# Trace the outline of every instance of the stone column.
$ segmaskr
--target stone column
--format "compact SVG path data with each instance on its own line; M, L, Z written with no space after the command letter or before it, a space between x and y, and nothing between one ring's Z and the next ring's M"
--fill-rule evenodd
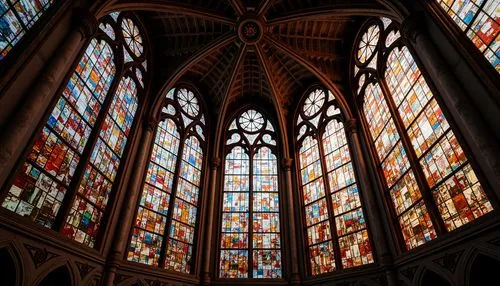
M203 257L203 264L202 275L201 279L202 285L209 285L211 280L210 274L211 272L211 267L212 239L213 235L217 231L213 229L215 201L217 190L217 175L221 162L220 158L214 158L211 164L210 185L208 202L208 206L206 214L205 241L204 239L203 246L204 250Z
M406 39L409 45L413 48L439 93L435 95L444 101L454 120L462 132L472 150L477 162L488 179L492 190L498 199L500 199L500 145L493 132L487 126L479 111L475 106L469 96L464 90L452 71L448 64L439 53L436 47L430 38L423 24L422 14L416 14L407 18L403 23L401 27L402 36ZM496 94L500 93L498 90L490 92Z
M366 219L370 226L369 230L372 238L371 243L375 250L376 260L382 267L387 267L386 275L389 285L396 285L393 279L392 271L389 270L393 262L393 258L388 243L389 239L384 227L384 217L380 211L375 192L369 179L369 175L367 171L367 165L364 158L364 154L362 149L358 132L357 123L356 119L350 119L345 124L345 128L351 148L351 156L359 179L358 186L361 191L361 198L363 202L365 212L367 217Z
M144 172L149 161L150 147L154 139L154 130L158 122L146 120L143 125L141 140L137 142L140 144L133 166L132 175L129 182L125 201L119 215L119 224L117 225L115 237L113 237L114 245L110 254L105 275L105 285L113 285L117 267L120 262L124 260L124 254L127 248L127 244L129 240L129 232L132 225L139 197L142 193L141 186L143 182Z
M297 242L297 234L295 226L295 211L293 197L293 182L291 169L294 161L290 158L285 158L283 161L283 167L285 174L285 189L287 201L286 201L288 213L287 215L288 219L289 239L290 246L289 249L291 250L290 255L291 270L290 279L290 284L300 284L301 280L299 271L298 256L297 250L299 250Z
M5 129L0 133L0 177L0 187L4 184L6 178L14 167L19 157L55 96L60 96L57 94L60 85L83 45L85 41L97 31L98 23L95 16L86 11L82 11L78 10L75 17L78 21L75 28L71 30L39 76L35 84L31 87L22 104L10 120L11 124L7 124Z

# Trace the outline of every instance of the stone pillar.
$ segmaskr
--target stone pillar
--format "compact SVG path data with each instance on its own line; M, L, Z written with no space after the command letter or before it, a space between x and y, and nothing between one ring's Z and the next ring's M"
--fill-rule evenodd
M4 184L6 178L14 167L19 157L55 96L59 96L57 92L70 67L73 63L81 48L85 41L97 31L98 23L94 15L84 11L77 11L75 17L78 21L75 28L71 30L44 69L40 74L35 84L31 87L22 104L10 120L11 124L6 124L6 127L0 135L0 172L0 187Z
M210 184L208 203L206 215L205 239L203 243L203 247L204 251L203 256L203 264L202 275L201 279L202 285L209 285L211 280L210 274L211 272L211 266L212 240L213 234L217 232L213 228L215 204L215 200L217 191L217 175L221 162L220 158L214 158L211 163Z
M435 95L444 102L467 141L477 162L488 179L492 190L497 199L500 199L500 145L493 132L487 126L479 111L475 106L469 96L464 90L452 71L448 64L439 53L436 47L428 35L423 23L422 14L416 14L407 18L403 23L401 27L402 36L406 39L411 48L415 51L433 83L440 94ZM491 91L494 94L498 94L499 90Z
M357 123L356 119L349 119L345 124L345 128L351 148L351 156L359 179L358 186L361 190L361 198L363 202L365 212L367 217L366 219L370 226L369 230L372 238L371 243L375 250L376 260L382 267L387 267L386 275L389 285L396 285L393 279L394 276L391 270L389 270L393 262L392 254L388 242L390 240L387 236L384 226L384 217L380 211L377 199L374 193L376 191L372 187L367 170L367 165L365 161L358 133Z
M143 182L144 172L149 161L150 147L154 139L154 130L158 122L146 120L143 125L141 139L138 143L140 144L133 166L132 175L130 179L125 200L119 215L119 223L116 229L116 233L113 238L114 242L113 248L110 254L105 275L105 281L104 285L113 285L117 267L119 262L123 261L124 254L127 248L127 244L129 240L129 232L132 225L139 197L142 193L141 186Z
M290 245L289 249L291 250L290 255L291 270L290 277L290 284L300 284L301 280L299 270L298 254L297 251L299 250L297 242L297 234L295 226L295 211L293 197L293 182L291 168L292 168L293 160L290 158L285 158L283 161L283 167L285 174L285 189L287 201L286 201L288 213L287 215L288 219L289 240Z

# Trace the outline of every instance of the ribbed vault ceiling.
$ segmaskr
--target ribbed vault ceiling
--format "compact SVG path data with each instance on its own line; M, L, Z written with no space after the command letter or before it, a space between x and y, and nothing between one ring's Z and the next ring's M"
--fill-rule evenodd
M341 90L347 87L349 55L355 34L365 16L384 13L384 7L373 0L179 0L175 1L167 0L119 1L115 0L108 6L124 10L142 11L138 14L143 18L153 45L156 73L162 75L154 81L160 82L169 78L186 62L191 62L182 72L180 80L187 80L199 86L209 100L209 105L217 110L242 99L264 100L277 106L285 114L293 110L293 104L297 102L299 96L310 83L318 82L318 73L322 74ZM238 36L238 27L241 20L247 18L250 13L262 23L262 39L255 44L245 44ZM221 45L216 44L229 36L230 40Z

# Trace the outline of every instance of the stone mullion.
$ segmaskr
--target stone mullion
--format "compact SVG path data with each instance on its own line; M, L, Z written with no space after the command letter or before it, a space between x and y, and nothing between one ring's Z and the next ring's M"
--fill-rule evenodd
M387 85L384 77L379 82L381 89L386 101L388 104L390 113L400 137L401 142L410 164L410 171L413 171L425 205L429 213L432 222L438 236L439 236L447 232L444 222L436 205L424 173L418 159L410 139L409 138L395 103L392 97L392 93ZM404 175L403 173L399 179L400 181ZM390 187L393 188L394 184Z
M120 65L120 61L115 63L117 67L116 71L116 75L101 106L98 116L82 153L74 174L61 205L61 207L55 220L54 229L61 231L65 220L69 214L73 202L77 194L77 190L82 180L85 168L90 161L90 158L93 150L98 140L101 129L107 116L113 100L116 95L119 85L124 75L123 65ZM120 51L114 50L115 59L119 58ZM114 185L106 176L102 176L111 183L113 189ZM111 149L104 141L105 147ZM96 169L97 169L97 166L92 166ZM105 211L103 209L103 217Z
M87 39L88 39L97 31L98 23L94 16L87 12L80 13L80 21L75 28L68 34L55 55L51 59L46 67L39 76L39 80L31 87L22 104L13 116L11 122L16 124L7 124L5 129L0 136L0 168L2 171L0 179L0 185L3 185L8 174L12 172L17 162L17 158L28 143L34 132L38 131L42 128L35 127L43 118L51 102L60 94L57 92L70 67L75 60L79 51Z
M163 233L164 234L161 247L161 251L159 259L159 267L164 269L165 265L167 245L167 242L169 238L169 231L171 227L173 219L174 206L176 198L178 185L179 182L180 170L182 163L182 159L185 147L185 142L188 135L187 132L181 132L182 136L180 136L179 147L177 155L176 165L174 175L170 197L168 212L165 227Z
M295 218L295 213L293 197L293 189L292 170L293 160L290 158L285 158L283 161L283 167L285 174L285 183L286 201L287 205L286 209L288 210L287 216L290 218L287 225L289 230L288 234L290 245L290 259L291 269L290 278L291 284L300 284L300 277L298 261L298 252L297 254L298 247L295 224L294 222Z
M325 153L322 140L321 139L322 136L318 132L315 137L317 137L318 146L319 150L319 158L322 170L323 181L324 185L325 192L325 196L327 203L327 209L328 209L331 234L332 238L331 238L334 249L334 253L336 268L336 270L340 270L344 268L343 267L341 260L339 241L339 237L337 231L335 214L333 209L332 194L329 185L328 173L325 161Z
M217 173L220 167L221 162L220 158L213 158L211 165L211 170L210 187L208 191L209 195L208 202L208 207L206 215L207 216L206 225L205 229L206 229L205 239L202 247L204 248L203 255L202 285L210 285L211 273L210 268L211 264L212 242L213 233L212 233L214 221L215 211L215 206L216 202L215 199L215 195L217 191Z
M121 209L119 216L119 220L120 222L117 227L117 233L114 237L113 248L108 260L109 267L105 274L105 285L114 285L114 279L118 265L124 258L124 254L126 251L129 240L130 233L130 229L134 227L133 222L133 218L135 217L138 207L138 200L141 193L146 170L153 145L155 127L159 124L154 121L144 121L141 139L141 143L148 148L139 148L133 165L133 169L128 188L125 202Z
M254 214L253 205L253 195L254 197L253 190L253 170L254 148L251 146L249 146L249 175L249 222L248 229L249 227L248 238L249 242L248 243L248 278L253 278L253 235L254 231L253 226L253 212Z
M388 242L390 238L384 230L383 222L385 219L381 213L377 201L372 185L369 179L369 175L367 171L367 164L365 161L358 131L357 120L355 119L350 119L345 124L345 132L347 133L349 145L351 153L351 157L358 180L358 186L363 192L359 192L363 207L363 210L367 217L368 224L373 227L366 227L369 232L370 242L373 247L374 245L374 255L382 266L389 266L393 264L393 259ZM386 270L386 275L390 284L388 285L396 285L393 279L394 274L392 270Z

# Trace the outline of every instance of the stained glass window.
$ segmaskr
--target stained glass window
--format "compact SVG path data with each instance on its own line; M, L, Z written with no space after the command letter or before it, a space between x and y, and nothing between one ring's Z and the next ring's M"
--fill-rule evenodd
M51 6L56 1L52 0L4 0L0 2L0 61L4 59L8 54L31 28L43 15Z
M389 108L385 100L381 89L378 83L367 85L365 92L363 111L369 126L370 131L389 190L406 244L409 249L420 245L436 237L436 232L423 201L420 189L417 184L414 173L411 169L409 161L394 122L390 114ZM416 217L417 212L421 217L417 220L409 220L410 217Z
M162 115L165 119L158 124L155 138L151 153L150 162L145 175L145 180L129 245L128 260L144 264L160 267L177 272L188 273L192 272L197 219L198 215L204 152L204 117L197 97L190 89L181 87L173 89L166 95Z
M83 177L77 192L77 196L73 203L63 229L63 233L79 242L84 243L90 246L94 245L97 233L100 226L102 217L107 204L113 183L115 179L126 144L127 138L130 132L138 105L137 98L137 89L135 81L128 77L124 77L120 82L104 121L101 127L98 140L92 151L89 162L86 164Z
M446 227L449 232L491 211L493 207L487 198L481 185L478 181L474 172L470 166L464 152L434 96L424 79L415 61L407 48L395 49L389 54L387 62L386 79L388 86L414 150L424 172L427 181ZM468 176L472 181L466 180ZM456 180L456 184L452 182Z
M500 1L496 0L467 1L459 0L436 0L448 15L467 36L496 70L500 73Z
M59 230L65 235L90 247L94 246L119 167L121 158L125 150L127 138L131 131L138 104L138 94L141 90L135 79L127 76L115 79L117 70L123 61L115 58L115 49L104 39L93 38L90 42L47 119L46 123L38 135L27 157L13 178L11 187L2 203L3 207L30 219L43 226ZM106 17L107 24L99 26L105 30L100 31L109 36L110 30L118 27L117 23L111 24L111 17ZM70 199L65 199L67 192L72 194ZM59 221L63 222L61 227L55 222ZM88 157L83 157L85 153L89 153ZM77 169L83 170L76 174Z
M280 203L278 179L278 163L276 153L276 142L273 138L274 134L274 129L269 121L259 112L254 109L250 109L243 112L234 119L229 129L228 139L226 143L228 152L225 161L224 181L219 266L219 278L282 278Z
M382 31L380 36L390 42L391 49L386 51L385 74L375 77L372 71L366 70L362 65L358 65L360 77L365 77L370 82L358 90L364 101L362 109L378 159L380 168L387 186L388 197L390 197L402 232L403 239L407 249L411 249L435 238L442 232L451 231L491 211L492 207L481 185L467 160L465 154L431 90L427 84L408 48L404 46L400 48L392 44L400 41L396 24L383 17L381 23L374 19L364 33L369 34L372 26L376 26ZM433 214L428 206L436 204L439 213ZM386 85L389 94L384 93L380 85ZM423 192L430 192L431 196L424 200ZM420 164L413 165L409 157L414 155L414 161ZM386 78L382 83L375 78ZM377 48L374 53L382 53ZM441 225L443 230L437 230Z
M297 130L304 130L298 134L299 156L299 167L301 176L302 196L304 203L305 223L307 232L308 254L311 274L315 275L332 272L336 269L348 268L373 263L373 255L360 196L352 163L348 144L340 110L336 105L336 101L332 93L323 88L316 88L309 93L305 99L297 120Z

